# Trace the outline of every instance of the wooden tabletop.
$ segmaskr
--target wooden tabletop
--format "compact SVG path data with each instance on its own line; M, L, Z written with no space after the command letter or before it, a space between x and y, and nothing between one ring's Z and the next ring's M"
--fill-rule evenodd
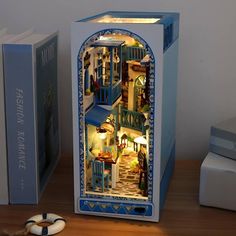
M39 204L34 206L30 205L22 205L0 206L0 229L7 229L12 232L23 228L26 220L32 216L38 214L45 212L51 212L59 215L67 219L66 228L57 235L64 236L121 236L176 236L206 236L232 236L236 235L236 212L199 206L198 202L199 180L200 161L184 160L180 160L176 161L176 166L169 190L164 209L161 214L161 219L159 223L153 223L136 221L92 216L78 215L73 213L73 180L72 157L63 157L60 162L49 182Z
M119 158L119 156L116 157L114 161L112 158L112 155L111 157L107 157L99 156L95 158L95 160L102 161L107 164L116 164Z

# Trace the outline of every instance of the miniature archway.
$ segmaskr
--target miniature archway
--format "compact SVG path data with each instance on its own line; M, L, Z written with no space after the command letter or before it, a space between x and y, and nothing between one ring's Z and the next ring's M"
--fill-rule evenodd
M129 36L142 45L145 50L149 58L148 64L146 60L145 62L147 67L146 82L149 87L149 96L148 100L150 109L149 114L149 125L150 129L154 130L154 112L155 90L155 85L157 78L155 78L155 60L154 55L151 49L147 43L143 38L136 34L127 30L121 29L107 29L95 33L86 39L79 50L77 59L78 77L78 82L79 86L78 91L78 105L79 129L79 133L82 137L85 133L85 126L84 122L85 118L84 111L84 98L85 90L84 92L83 69L83 58L87 48L100 38L109 35L113 35L113 34ZM150 131L149 137L148 152L149 150L148 164L149 162L148 183L148 200L152 201L152 193L153 189L152 188L153 177L154 145L154 133ZM84 139L81 137L79 145L79 151L81 174L81 187L80 191L82 195L85 195L84 181L84 176L85 174L83 169L84 165Z

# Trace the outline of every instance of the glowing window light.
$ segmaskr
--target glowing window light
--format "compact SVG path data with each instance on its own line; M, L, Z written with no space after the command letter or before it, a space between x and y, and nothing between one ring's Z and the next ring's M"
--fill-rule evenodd
M139 23L150 24L150 23L152 24L157 22L161 19L159 18L127 18L123 17L125 18L117 17L105 16L103 17L98 19L92 20L93 22L100 23Z

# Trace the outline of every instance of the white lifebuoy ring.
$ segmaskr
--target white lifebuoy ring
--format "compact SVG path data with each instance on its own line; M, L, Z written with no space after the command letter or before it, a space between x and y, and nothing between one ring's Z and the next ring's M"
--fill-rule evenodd
M37 215L36 215L30 218L26 221L25 226L27 228L29 228L29 232L36 235L52 235L57 233L63 230L65 226L65 219L55 214L49 213L45 213ZM52 224L50 225L45 227L37 225L37 223L41 223L39 222L47 222Z

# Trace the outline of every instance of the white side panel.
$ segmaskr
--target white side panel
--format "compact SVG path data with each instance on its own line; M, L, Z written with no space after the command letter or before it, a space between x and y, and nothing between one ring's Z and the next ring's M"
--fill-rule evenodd
M164 63L163 78L162 111L162 136L161 140L162 144L161 153L161 179L163 175L171 153L173 147L175 143L176 129L176 108L177 86L178 62L178 40L176 40L167 50L164 55Z

